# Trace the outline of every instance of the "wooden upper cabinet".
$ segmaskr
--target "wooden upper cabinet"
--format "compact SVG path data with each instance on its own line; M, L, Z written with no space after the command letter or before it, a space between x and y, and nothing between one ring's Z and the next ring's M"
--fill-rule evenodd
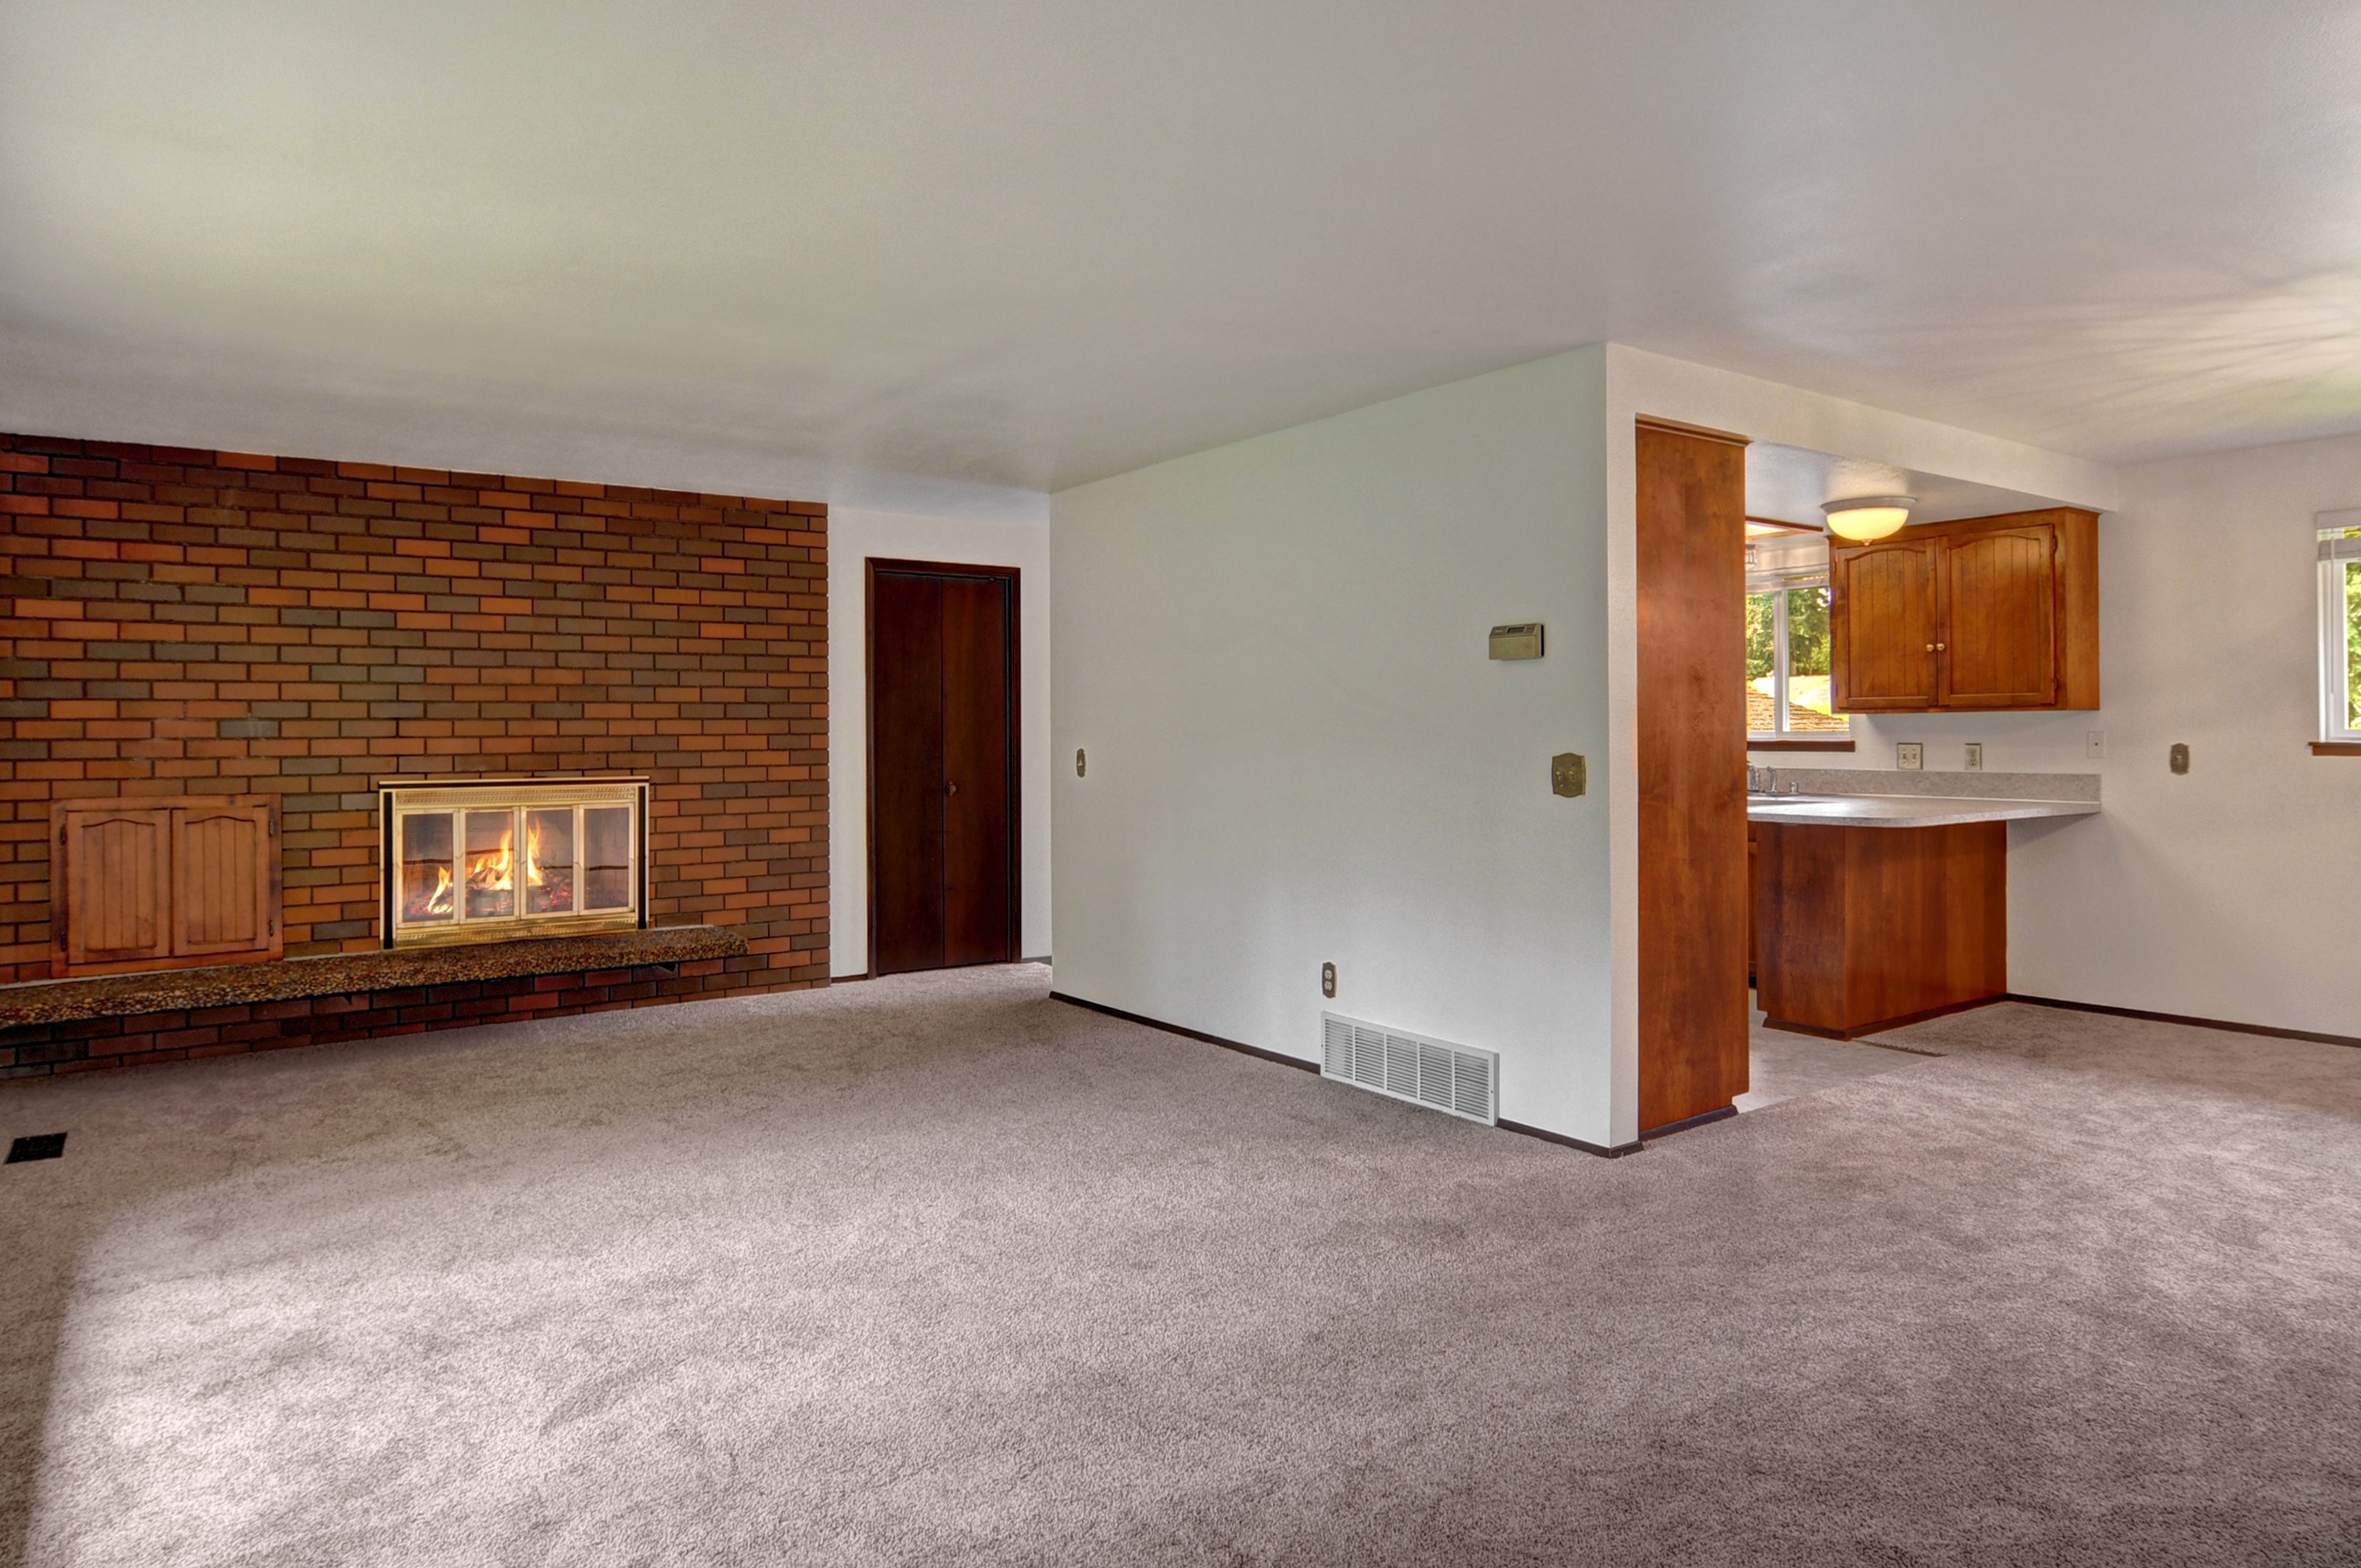
M1835 706L1840 711L2090 709L2100 706L2096 514L2073 508L1916 525L1873 544L1836 544L1831 551L1831 647Z
M1830 581L1832 674L1835 707L1848 711L1922 710L1938 703L1937 624L1940 552L1931 542L1908 541L1832 550Z
M1941 542L1939 705L1947 707L2036 708L2055 707L2059 674L2056 641L2056 529L2047 521Z
M51 808L52 970L60 976L277 959L281 953L279 814L272 796L55 802Z

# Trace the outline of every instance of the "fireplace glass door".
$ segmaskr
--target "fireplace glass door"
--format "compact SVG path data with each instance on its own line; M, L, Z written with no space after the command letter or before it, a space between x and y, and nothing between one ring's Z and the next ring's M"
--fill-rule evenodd
M387 945L500 939L643 926L645 784L638 780L388 782L381 791L387 840Z

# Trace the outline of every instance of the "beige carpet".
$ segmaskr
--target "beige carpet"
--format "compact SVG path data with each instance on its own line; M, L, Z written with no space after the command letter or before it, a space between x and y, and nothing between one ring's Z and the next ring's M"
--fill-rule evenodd
M0 1089L0 1135L70 1131L64 1160L0 1168L0 1556L36 1564L1503 1563L2355 1563L2361 1553L2361 1052L2009 1006L1923 1025L1910 1040L1945 1053L1599 1161L1048 1001L1043 970L969 972Z

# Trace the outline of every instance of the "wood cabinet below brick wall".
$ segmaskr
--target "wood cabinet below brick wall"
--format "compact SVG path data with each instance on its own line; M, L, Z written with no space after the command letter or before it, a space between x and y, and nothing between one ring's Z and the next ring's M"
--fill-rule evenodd
M58 801L51 805L51 968L60 976L263 960L281 957L280 827L275 796L240 796Z
M1830 625L1834 707L1840 712L1983 711L2095 708L2100 705L2096 514L2073 508L1915 525L1874 543L1833 545L1830 566Z

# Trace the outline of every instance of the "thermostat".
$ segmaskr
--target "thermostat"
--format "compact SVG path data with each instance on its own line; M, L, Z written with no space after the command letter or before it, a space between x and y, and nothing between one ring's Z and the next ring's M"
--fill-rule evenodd
M1542 623L1517 623L1492 627L1489 637L1489 657L1493 660L1526 660L1542 658L1543 650L1543 627Z

